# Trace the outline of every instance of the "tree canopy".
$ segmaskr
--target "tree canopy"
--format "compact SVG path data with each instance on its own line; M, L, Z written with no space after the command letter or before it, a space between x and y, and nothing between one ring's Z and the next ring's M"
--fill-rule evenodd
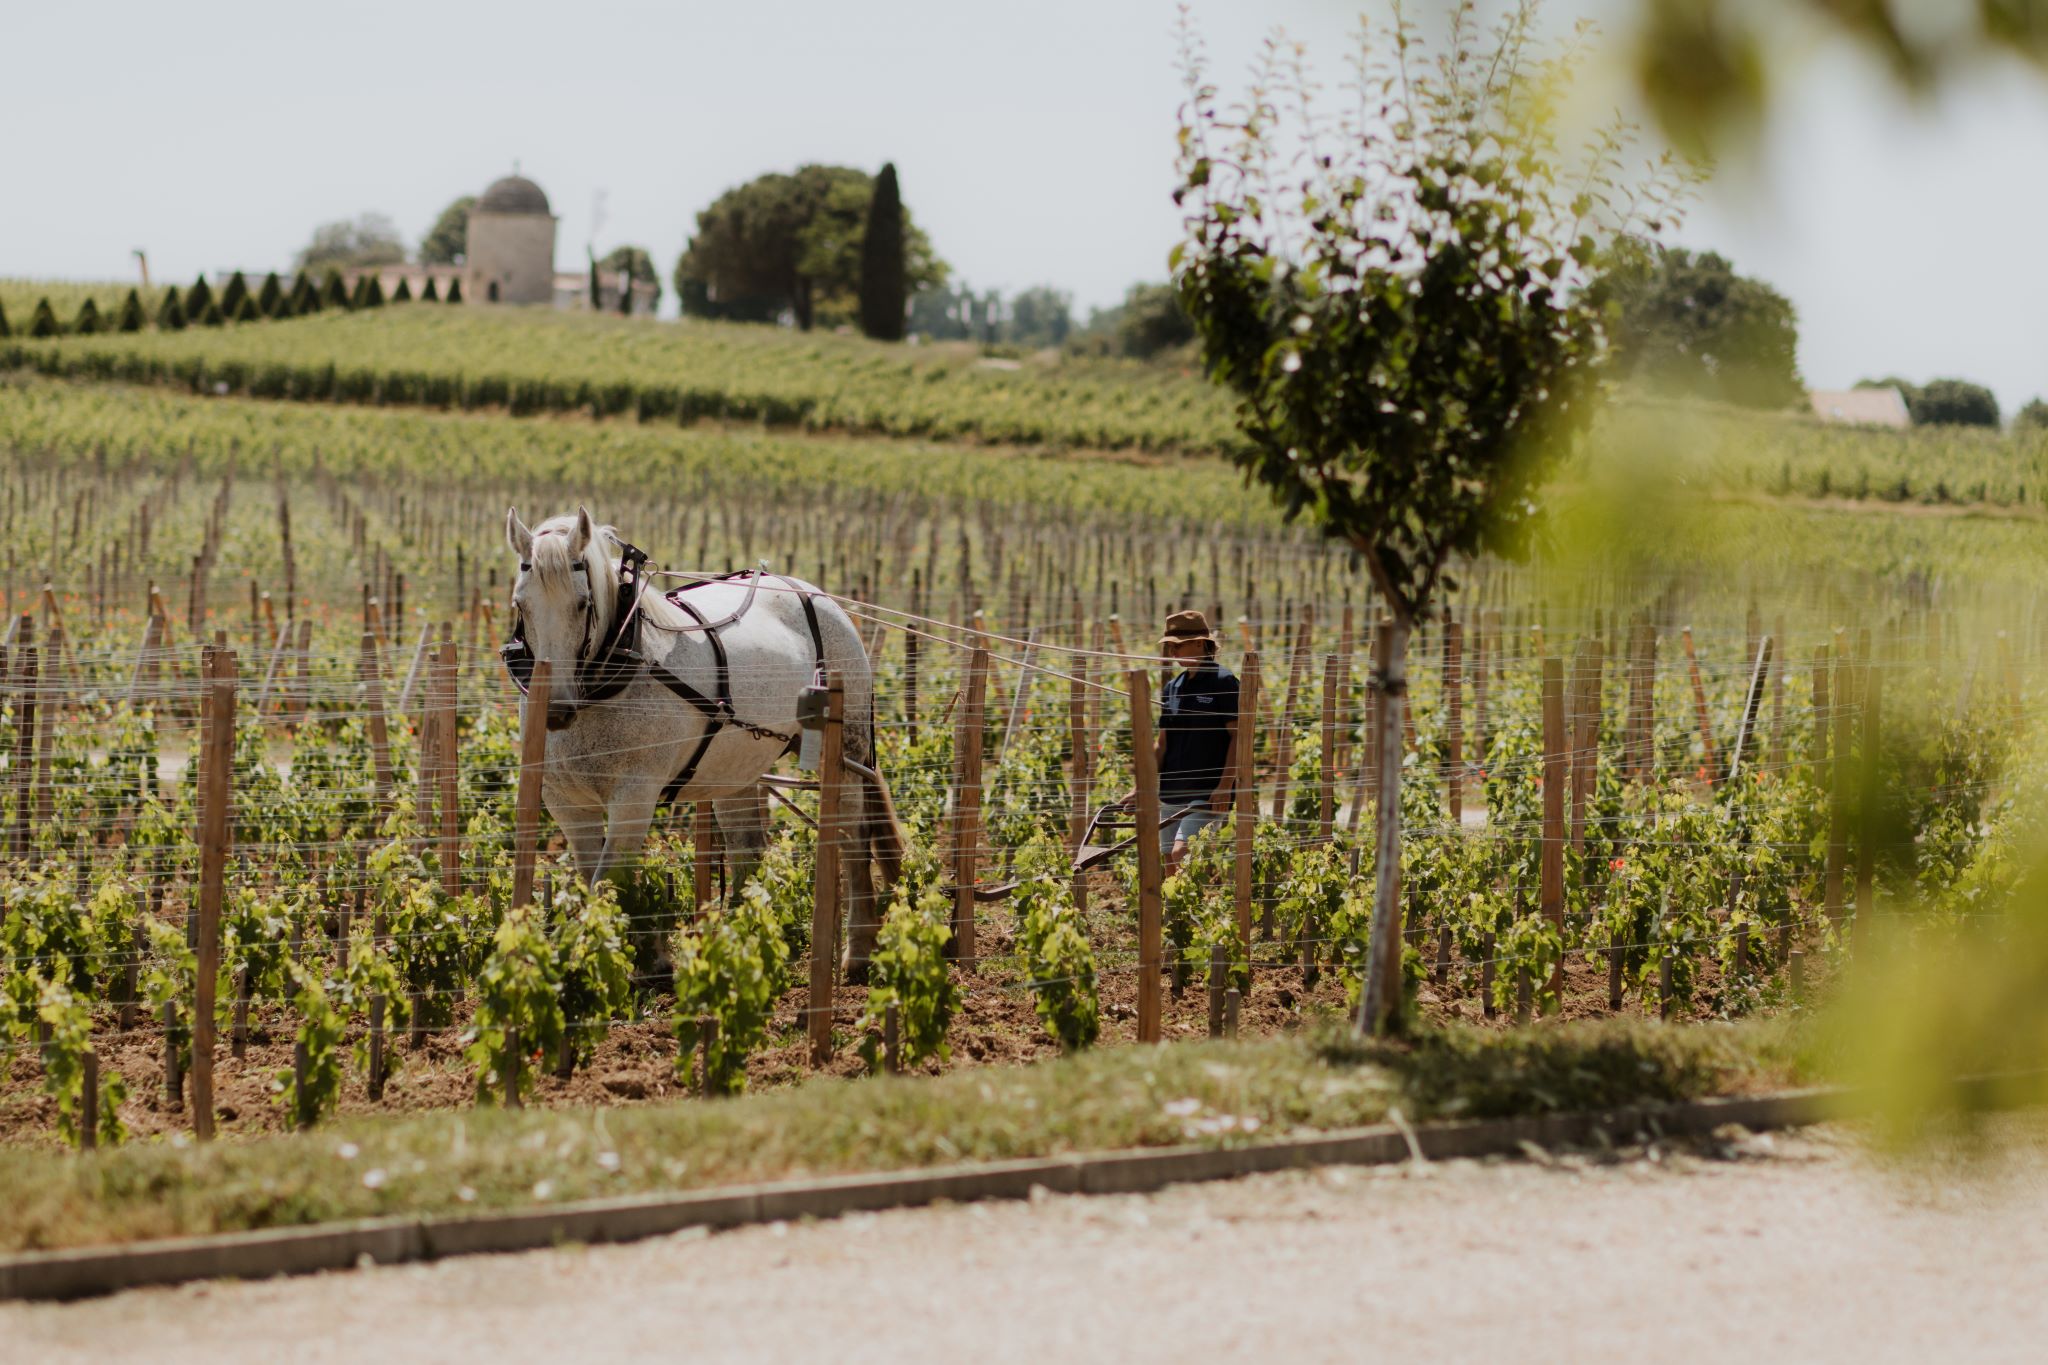
M904 337L907 294L904 248L904 216L897 173L893 163L885 163L875 182L864 225L857 287L861 331L871 339L899 342Z
M1292 46L1273 44L1245 102L1221 107L1192 33L1183 34L1186 77L1178 165L1185 237L1171 255L1181 304L1194 323L1210 373L1236 393L1245 447L1232 455L1293 516L1303 516L1356 553L1389 616L1380 685L1376 884L1359 1023L1374 1032L1397 1026L1401 1016L1400 797L1408 636L1432 606L1454 559L1517 550L1539 515L1542 479L1592 422L1603 350L1600 307L1585 286L1613 237L1637 229L1654 235L1671 214L1685 180L1668 161L1636 172L1625 126L1610 127L1580 160L1559 154L1548 115L1579 75L1571 52L1552 53L1533 37L1533 0L1512 8L1483 42L1472 0L1458 0L1443 44L1427 43L1398 9L1389 25L1361 27L1356 86L1335 111L1320 101Z
M2015 416L2015 426L2024 429L2048 431L2048 400L2036 397L2020 408Z
M433 225L421 240L418 250L419 263L446 265L461 264L465 261L468 219L477 198L472 195L462 195L443 208Z
M358 268L402 263L406 256L404 245L394 224L387 216L377 213L365 213L354 220L339 220L323 224L316 228L308 245L299 254L296 265L300 270L334 268Z
M620 306L620 312L628 311L631 285L642 282L652 285L654 292L654 307L658 308L662 292L659 276L650 254L644 247L624 245L615 248L598 262L599 270L623 275L626 286ZM593 307L598 295L593 281Z
M1894 376L1857 381L1856 388L1896 388L1904 398L1914 425L1959 425L1997 428L2001 423L2001 414L1995 395L1988 387L1957 378L1935 379L1923 385Z
M770 173L727 192L698 214L696 230L677 265L673 278L686 315L771 322L788 313L801 328L853 322L857 319L861 253L875 178L856 168L807 164L792 174ZM912 292L944 282L948 272L906 205L903 210L905 287Z
M1612 263L1593 287L1596 295L1610 308L1607 330L1616 372L1660 389L1752 407L1783 408L1801 403L1806 390L1797 368L1797 316L1792 303L1766 283L1740 275L1724 257L1629 239L1616 243Z

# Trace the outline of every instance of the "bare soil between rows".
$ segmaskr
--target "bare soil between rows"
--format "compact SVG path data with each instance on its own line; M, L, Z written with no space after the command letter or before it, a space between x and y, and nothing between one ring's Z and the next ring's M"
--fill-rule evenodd
M953 967L962 1002L948 1028L949 1056L921 1064L924 1075L977 1067L1024 1065L1056 1058L1060 1050L1036 1016L1033 998L1011 955L1013 944L1002 911L984 909L978 928L981 962L977 968ZM657 996L646 1017L613 1023L587 1062L562 1079L552 1058L535 1058L530 1105L546 1108L638 1105L678 1099L694 1093L679 1078L669 996ZM479 1102L476 1071L462 1049L473 1006L465 998L448 1026L428 1031L418 1048L404 1029L387 1039L391 1073L380 1101L371 1101L362 1071L347 1059L337 1108L344 1116L463 1108ZM253 1008L245 1056L232 1056L227 1029L221 1029L214 1070L217 1131L226 1136L285 1131L284 1082L292 1067L293 1039L287 1010L270 1002ZM866 988L841 985L834 992L835 1057L824 1069L811 1068L803 1015L809 990L797 984L779 999L766 1041L748 1060L748 1089L754 1091L792 1086L820 1074L852 1079L867 1072L860 1050ZM133 1140L190 1132L189 1077L176 1105L164 1094L164 1029L145 1017L133 1030L117 1031L111 1008L100 1009L93 1036L103 1075L119 1073L129 1092L118 1112ZM1299 962L1279 962L1283 944L1255 943L1252 988L1240 1005L1239 1034L1253 1038L1282 1036L1348 1009L1345 985L1327 966L1309 983ZM41 1063L32 1046L12 1052L0 1081L0 1142L53 1146L58 1143L56 1101L43 1092ZM1514 1028L1511 1010L1489 1014L1478 997L1476 967L1455 960L1444 984L1426 982L1418 998L1424 1022ZM1098 969L1102 1047L1136 1044L1138 982L1134 968L1112 965ZM1206 1037L1209 1007L1205 979L1192 975L1179 995L1162 979L1162 1036L1168 1042ZM1606 973L1575 954L1567 960L1560 1018L1568 1020L1609 1017ZM1103 961L1126 964L1136 956L1135 928L1114 902L1091 909L1091 936ZM1702 962L1693 1011L1673 1011L1673 1019L1700 1018L1719 994L1719 965ZM362 1020L354 1020L344 1042L345 1057L366 1034ZM1619 1013L1643 1015L1646 1003L1630 994Z

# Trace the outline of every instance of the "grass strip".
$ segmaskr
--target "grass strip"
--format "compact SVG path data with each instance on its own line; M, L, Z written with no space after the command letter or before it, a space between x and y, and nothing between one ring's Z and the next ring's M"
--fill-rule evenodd
M1683 1027L1611 1020L1511 1032L1432 1032L1406 1044L1367 1044L1337 1029L1281 1040L1108 1049L1030 1067L958 1072L935 1078L821 1080L790 1090L714 1102L682 1101L638 1108L508 1112L492 1108L343 1122L310 1134L213 1143L155 1142L84 1155L33 1149L0 1149L0 1250L21 1251L312 1224L351 1218L533 1208L554 1202L944 1164L1195 1143L1218 1146L1381 1122L1396 1108L1410 1121L1531 1115L1756 1091L1795 1080L1794 1046L1784 1025Z

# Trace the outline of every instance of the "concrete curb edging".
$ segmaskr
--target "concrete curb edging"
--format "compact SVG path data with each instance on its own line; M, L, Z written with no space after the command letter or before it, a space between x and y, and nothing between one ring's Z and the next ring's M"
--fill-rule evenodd
M349 1268L367 1260L381 1265L467 1254L537 1249L565 1243L625 1242L699 1227L709 1229L956 1201L1026 1198L1035 1187L1066 1194L1143 1193L1173 1185L1323 1165L1391 1163L1412 1158L1444 1159L1514 1152L1524 1145L1566 1146L1648 1132L1677 1135L1705 1133L1729 1123L1756 1130L1804 1125L1840 1114L1843 1093L1833 1089L1804 1089L1759 1096L1629 1106L1609 1111L1404 1127L1392 1124L1296 1136L1226 1148L1141 1149L728 1187L689 1194L633 1196L498 1214L387 1218L0 1257L0 1299L68 1299L207 1278L259 1278Z

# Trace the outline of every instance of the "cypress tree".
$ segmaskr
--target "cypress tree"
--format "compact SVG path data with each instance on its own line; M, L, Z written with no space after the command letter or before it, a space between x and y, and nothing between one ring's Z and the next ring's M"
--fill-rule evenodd
M72 327L74 333L80 335L92 335L104 330L96 303L90 296L84 301Z
M238 271L234 272L222 292L220 303L223 314L229 318L239 320L242 301L249 297L249 290L242 272Z
M209 327L220 327L224 325L225 320L218 301L210 299L198 316L198 321L201 325Z
M351 298L338 270L330 268L322 289L321 303L324 308L337 308L346 309L352 306Z
M275 317L280 315L280 309L285 302L285 294L278 276L275 271L268 273L257 297L257 305L262 314L267 317Z
M408 280L402 276L392 295L391 302L396 303L413 301Z
M452 304L462 302L463 298L460 277L452 279L445 301Z
M61 335L62 329L48 300L46 296L39 300L29 326L28 335L33 338L41 338Z
M0 339L5 339L12 335L5 312L4 303L0 303Z
M420 296L420 301L427 302L439 302L436 280L430 274Z
M373 274L367 274L359 278L356 307L382 307L386 301L379 279Z
M198 278L184 301L184 308L188 318L199 319L213 300L213 294L203 273Z
M903 217L897 173L892 163L885 163L875 183L862 244L859 302L862 330L869 338L899 342L904 336L907 293Z
M245 289L235 307L232 317L233 322L243 323L261 320L262 316L253 297Z
M183 330L187 321L178 289L174 284L168 290L158 309L156 324L159 329L169 331Z
M141 331L145 325L146 320L137 290L131 288L120 309L116 324L117 330L124 333L132 333Z
M287 302L293 316L301 316L319 309L318 295L307 276L302 273L297 277Z

